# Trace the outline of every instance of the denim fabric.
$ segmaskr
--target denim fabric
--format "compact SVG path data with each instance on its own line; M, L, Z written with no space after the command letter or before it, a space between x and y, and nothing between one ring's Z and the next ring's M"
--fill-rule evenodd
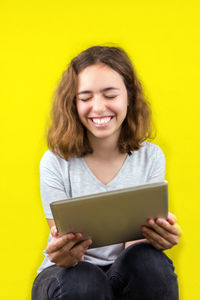
M87 262L81 261L74 267L68 269L59 267L55 265L44 269L35 279L32 290L32 300L79 300L116 300L120 299L135 300L175 300L179 299L178 292L178 287L177 276L174 272L174 267L172 262L163 252L156 249L148 243L142 242L130 246L126 249L124 249L112 265L100 267Z

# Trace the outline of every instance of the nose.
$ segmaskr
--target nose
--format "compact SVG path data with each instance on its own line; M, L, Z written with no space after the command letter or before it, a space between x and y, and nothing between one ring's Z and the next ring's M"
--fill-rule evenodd
M99 114L99 115L103 113L106 109L106 106L104 100L101 95L96 95L93 99L93 106L92 108L94 113Z

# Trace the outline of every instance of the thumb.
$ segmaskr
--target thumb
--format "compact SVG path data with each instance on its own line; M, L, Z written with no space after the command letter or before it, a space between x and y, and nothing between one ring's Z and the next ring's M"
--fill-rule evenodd
M51 228L51 232L52 236L57 237L58 236L58 232L56 226L52 226Z
M170 217L167 218L168 223L170 223L170 225L174 225L175 223L174 219Z
M177 219L175 215L169 212L168 215L167 221L172 225L174 225L176 223Z

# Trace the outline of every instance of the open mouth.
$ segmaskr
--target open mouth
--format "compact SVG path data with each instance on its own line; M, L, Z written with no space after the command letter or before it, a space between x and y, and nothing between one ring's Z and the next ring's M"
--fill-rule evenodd
M92 122L98 125L100 125L107 124L113 117L112 116L108 116L108 117L95 118L91 118Z
M112 116L98 117L89 117L90 122L96 127L99 128L104 128L108 126L109 126L109 125L111 121L114 117L114 115L110 115Z

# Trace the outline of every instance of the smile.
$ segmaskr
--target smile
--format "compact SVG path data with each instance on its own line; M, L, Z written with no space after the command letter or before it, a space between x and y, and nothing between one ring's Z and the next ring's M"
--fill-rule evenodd
M97 118L91 118L92 122L98 125L100 125L108 123L111 119L112 118L110 115L109 117Z

